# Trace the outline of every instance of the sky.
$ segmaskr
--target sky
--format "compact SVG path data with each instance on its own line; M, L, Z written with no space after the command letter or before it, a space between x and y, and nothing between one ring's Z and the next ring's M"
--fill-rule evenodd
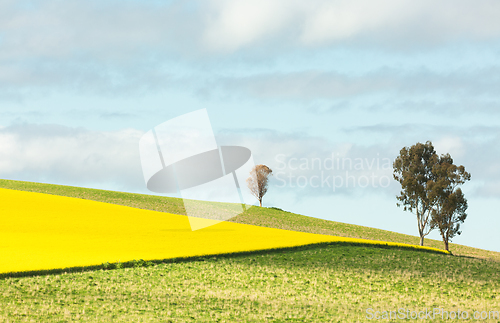
M310 216L417 235L416 216L395 206L399 185L392 177L392 163L402 147L431 140L439 154L450 153L456 163L471 173L472 179L462 187L469 204L468 217L462 227L463 234L454 238L453 242L500 252L500 90L500 2L492 0L476 1L342 0L295 0L119 1L38 1L0 0L0 178L143 193L148 193L142 171L138 146L141 135L165 121L201 109L207 110L218 145L239 145L251 149L255 163L268 165L274 172L263 204ZM438 232L427 236L440 240Z

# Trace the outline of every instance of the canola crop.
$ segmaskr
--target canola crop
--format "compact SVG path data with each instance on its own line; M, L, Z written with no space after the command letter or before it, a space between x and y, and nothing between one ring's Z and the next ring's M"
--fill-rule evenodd
M98 265L103 263L126 262L136 259L153 260L223 254L298 246L318 243L341 242L395 246L442 251L434 248L413 246L395 243L314 234L226 222L221 222L197 231L191 231L187 216L146 210L74 198L37 193L0 189L0 273L43 270Z

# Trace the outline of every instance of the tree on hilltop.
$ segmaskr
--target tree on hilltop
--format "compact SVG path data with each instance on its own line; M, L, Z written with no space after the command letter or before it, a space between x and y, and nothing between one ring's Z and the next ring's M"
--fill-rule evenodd
M396 159L393 165L394 171L394 179L398 181L401 185L402 190L397 198L399 201L396 205L403 206L405 211L409 211L415 214L417 218L418 230L420 238L420 245L423 246L425 236L429 234L431 230L431 213L438 197L432 192L433 180L432 168L438 163L438 157L431 142L428 141L424 144L418 143L410 147L405 147L400 150L400 154Z
M445 250L449 251L449 243L453 237L461 234L460 228L460 224L464 222L467 216L466 211L468 207L467 201L462 191L458 186L470 180L471 175L465 171L465 166L457 166L453 164L453 160L449 154L441 156L439 165L434 169L439 178L438 183L438 202L432 213L431 227L438 229L443 240L444 244Z
M259 202L259 206L262 206L262 200L268 189L268 179L271 174L272 176L272 170L265 165L257 165L252 169L250 173L250 177L246 180L248 187L250 190L251 194L257 198Z
M405 211L409 211L416 214L421 247L424 243L424 237L434 229L438 228L448 251L448 243L456 234L460 234L460 225L466 218L467 201L458 186L470 180L470 174L466 172L464 166L457 166L453 164L453 160L449 154L438 156L431 142L427 140L426 144L418 143L410 147L403 147L393 165L394 172L393 177L402 185L397 205L403 206Z

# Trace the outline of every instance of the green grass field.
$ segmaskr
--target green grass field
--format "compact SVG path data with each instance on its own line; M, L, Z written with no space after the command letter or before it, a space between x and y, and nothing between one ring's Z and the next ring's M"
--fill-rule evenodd
M413 310L440 308L447 310L489 311L500 310L500 262L449 256L412 251L353 246L332 245L325 247L304 247L298 249L244 256L216 257L195 261L116 270L100 270L92 272L5 279L0 281L1 298L0 322L44 321L65 322L224 322L351 322L366 321L366 309L395 310L402 308Z
M451 246L453 252L464 256L452 256L402 249L335 244L303 247L276 251L267 251L250 254L207 257L174 263L149 264L115 270L99 270L27 277L9 277L0 279L0 322L267 322L367 322L367 309L378 311L402 309L412 311L439 308L449 311L467 311L470 317L476 311L491 315L500 310L500 260L499 253L455 245ZM268 208L253 208L253 211L241 215L233 220L237 222L309 232L399 242L416 243L418 238L380 230L321 220ZM0 187L77 197L142 208L183 214L181 200L152 196L0 180ZM426 240L427 245L442 247L440 242ZM441 316L436 316L433 322L441 322ZM500 318L481 321L500 322Z

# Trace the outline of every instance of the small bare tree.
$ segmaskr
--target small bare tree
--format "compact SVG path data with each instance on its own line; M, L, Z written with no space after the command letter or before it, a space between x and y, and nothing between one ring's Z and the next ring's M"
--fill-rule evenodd
M262 205L262 200L268 189L268 177L271 175L272 171L268 166L260 164L254 167L250 173L250 177L246 180L248 187L253 195L258 199L260 207Z

